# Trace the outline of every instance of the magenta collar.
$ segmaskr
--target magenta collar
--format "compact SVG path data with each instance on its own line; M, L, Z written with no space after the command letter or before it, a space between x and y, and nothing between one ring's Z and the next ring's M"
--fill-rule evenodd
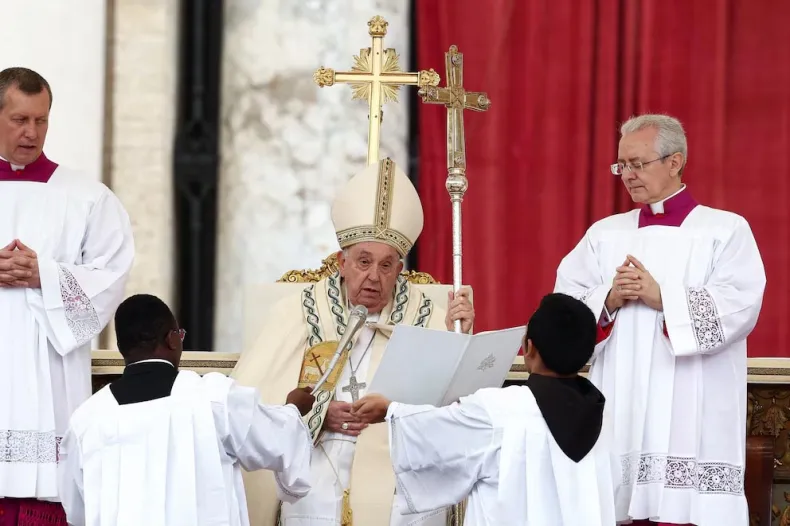
M9 162L4 160L0 159L0 182L5 181L18 181L37 182L44 183L48 182L58 165L47 158L43 152L35 161L19 170L14 170Z
M679 227L694 208L699 204L693 197L686 187L683 190L663 202L664 213L654 214L649 205L643 205L640 210L638 227L641 228L649 226L662 226Z

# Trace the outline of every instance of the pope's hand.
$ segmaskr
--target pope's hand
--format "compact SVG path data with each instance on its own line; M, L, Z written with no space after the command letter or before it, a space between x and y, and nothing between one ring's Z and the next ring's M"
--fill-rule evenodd
M448 292L448 305L446 319L445 319L447 330L454 331L454 323L457 319L461 321L461 329L463 333L468 334L471 330L473 326L475 315L474 308L469 298L470 290L468 287L462 287L456 295L453 291Z
M356 416L363 422L371 424L384 422L391 401L381 395L375 394L371 394L365 396L353 404L352 413Z
M367 424L360 421L351 411L352 405L345 402L331 401L329 405L323 427L324 430L343 434L351 436L358 436L362 430L366 428Z
M305 387L303 388L298 388L293 390L287 395L286 404L292 404L296 406L302 416L306 415L311 409L315 401L315 397L311 393L313 388L309 387Z

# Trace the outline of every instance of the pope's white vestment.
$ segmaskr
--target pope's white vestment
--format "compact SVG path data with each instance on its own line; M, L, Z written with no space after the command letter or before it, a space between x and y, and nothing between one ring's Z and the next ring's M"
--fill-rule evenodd
M169 397L119 406L108 385L75 411L62 446L63 456L59 470L62 499L70 524L80 526L249 526L240 466L248 470L267 469L274 471L278 495L282 500L295 501L308 493L311 444L309 434L295 406L262 406L257 390L239 386L223 375L211 372L203 377L189 371L180 371Z
M399 489L408 504L407 512L422 512L451 504L469 497L464 526L501 526L505 525L544 526L614 526L613 467L608 438L604 432L586 456L578 463L568 458L551 434L531 389L521 385L503 389L484 389L449 406L439 408L391 403L387 415L390 428L391 455Z
M746 219L732 213L695 204L689 196L678 195L690 203L688 215L683 212L677 226L640 226L640 214L651 214L646 208L612 216L595 223L559 267L555 290L583 299L596 315L606 316L604 304L617 269L630 254L640 261L659 284L664 311L659 312L638 301L629 302L613 314L614 320L607 337L597 344L589 379L603 392L613 417L615 453L622 467L617 502L618 521L631 518L700 526L749 524L744 490L747 384L746 339L758 320L766 279L759 251ZM651 206L657 216L664 211L659 204Z
M0 288L0 332L4 336L0 348L0 497L36 498L42 500L58 501L56 478L58 447L71 413L91 395L90 345L109 321L123 298L124 288L134 257L134 247L129 219L121 203L106 186L51 163L54 171L47 182L33 182L20 175L17 180L0 177L0 248L17 239L37 253L41 288ZM43 156L33 164L50 163ZM34 169L32 164L19 173Z

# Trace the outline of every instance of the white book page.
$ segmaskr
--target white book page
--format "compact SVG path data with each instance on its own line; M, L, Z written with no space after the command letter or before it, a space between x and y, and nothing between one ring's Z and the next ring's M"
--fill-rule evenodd
M526 327L522 326L498 331L485 332L472 336L458 367L442 401L442 405L449 405L464 396L470 395L482 388L501 387L505 380L512 364L520 349Z
M376 374L365 393L380 394L393 401L414 405L427 404L438 406L446 405L481 388L501 386L520 348L525 327L520 327L471 335L459 334L454 332L398 325L394 330Z
M397 325L392 333L385 352L374 377L365 394L380 394L393 401L417 405L422 404L439 405L452 379L457 365L460 361L469 340L471 336L442 330L429 329L403 325Z

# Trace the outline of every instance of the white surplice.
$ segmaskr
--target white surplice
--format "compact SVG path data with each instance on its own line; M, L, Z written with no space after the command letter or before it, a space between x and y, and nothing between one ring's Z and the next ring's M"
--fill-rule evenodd
M342 510L342 500L345 489L349 487L356 442L356 437L330 432L323 432L313 452L311 477L312 489L309 495L294 504L283 503L280 522L281 526L310 526L322 524L340 525ZM335 393L335 401L352 403L351 393L342 389L350 384L352 363L356 374L356 382L369 384L368 371L371 351L367 348L375 334L374 330L366 325L361 330L349 357L339 377ZM446 510L433 511L417 516L405 516L401 513L408 507L396 488L391 515L390 526L409 526L416 524L423 526L446 526ZM374 314L367 317L367 323L373 324L379 320L379 315ZM363 397L366 391L363 387L359 389L359 398Z
M23 497L57 501L56 472L57 448L71 414L91 393L90 342L105 328L123 297L125 284L134 259L134 246L129 218L116 196L105 186L59 166L48 182L0 181L0 247L18 239L38 254L41 289L0 288L0 325L3 341L0 347L0 497Z
M604 313L604 303L617 269L629 254L639 259L660 286L664 312L655 311L641 302L629 302L615 313L614 325L608 337L597 345L589 378L603 393L613 417L614 449L622 465L621 484L617 497L618 521L632 518L701 526L749 523L744 488L747 385L746 338L757 322L766 281L760 254L747 221L736 214L697 205L679 227L653 226L638 228L639 210L608 217L593 225L578 245L560 264L555 290L583 299L596 315Z
M530 388L523 386L513 386L502 389L483 389L457 403L440 408L392 403L387 414L390 427L391 457L399 488L408 504L407 512L419 512L453 504L469 496L464 526L576 526L614 526L613 466L608 437L603 432L592 450L577 464L568 458L553 439Z
M75 411L63 442L59 478L62 500L70 524L78 526L247 526L249 522L241 470L269 469L275 471L279 498L291 502L303 497L310 490L309 473L312 444L308 430L295 406L265 406L259 403L260 395L256 389L238 386L230 379L218 373L210 373L202 377L191 371L180 371L170 396L142 403L118 405L108 385Z

